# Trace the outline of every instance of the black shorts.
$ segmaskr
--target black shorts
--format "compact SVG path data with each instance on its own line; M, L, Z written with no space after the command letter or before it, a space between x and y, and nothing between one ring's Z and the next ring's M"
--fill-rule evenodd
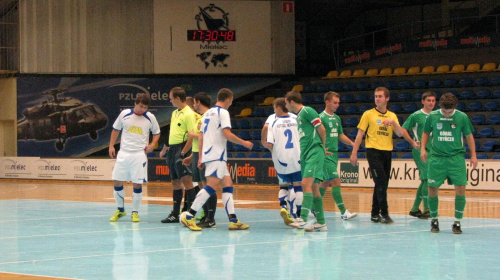
M169 148L167 156L167 164L170 170L170 174L171 180L181 179L183 177L187 175L192 175L192 171L190 166L186 166L182 164L181 153L182 149L186 143L185 141L184 143L172 145ZM188 156L190 152L187 153L186 156Z
M198 162L199 158L199 154L198 152L194 152L193 155L193 160L191 165L193 177L193 182L197 182L206 181L205 172L205 170L202 170L197 167ZM200 188L203 188L205 186L200 186Z

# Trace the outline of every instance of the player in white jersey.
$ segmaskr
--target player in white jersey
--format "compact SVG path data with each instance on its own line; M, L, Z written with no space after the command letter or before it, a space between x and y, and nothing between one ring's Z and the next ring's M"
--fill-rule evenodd
M234 95L232 91L226 88L224 88L218 91L217 102L214 107L208 110L203 117L199 138L199 159L198 164L200 168L205 168L205 173L207 184L197 195L195 200L188 211L182 213L179 221L193 231L201 231L200 227L196 225L195 217L197 212L208 199L212 195L216 193L215 188L221 183L223 190L222 197L229 220L229 230L244 230L249 228L249 226L239 221L235 214L233 196L233 183L227 168L227 140L245 147L249 149L253 148L253 143L239 138L231 132L231 125L229 113L227 109L231 106Z
M160 129L155 116L147 110L151 101L149 96L145 94L138 94L136 98L134 108L123 110L114 122L109 145L109 157L117 159L113 171L112 176L114 187L114 196L118 208L115 213L110 219L111 222L115 222L127 214L124 209L124 198L125 192L123 187L124 181L130 181L133 183L132 210L132 222L139 222L138 209L142 200L142 184L147 182L147 158L146 154L152 152L160 137ZM117 156L114 146L119 135L122 131L120 149ZM153 135L151 143L149 143L149 137L150 131Z
M275 120L268 126L267 139L268 148L272 151L272 158L277 174L280 188L279 195L279 199L281 208L280 213L286 225L289 225L294 222L287 209L287 201L294 218L300 217L300 213L303 196L301 185L302 180L300 162L300 147L299 136L297 128L296 116L291 116L287 110L284 98L276 98L273 103L273 107L275 111Z

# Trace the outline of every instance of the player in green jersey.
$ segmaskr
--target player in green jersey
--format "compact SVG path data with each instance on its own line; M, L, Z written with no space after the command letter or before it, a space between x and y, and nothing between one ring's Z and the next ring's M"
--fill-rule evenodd
M331 91L324 94L325 110L319 114L320 119L326 131L326 150L332 153L332 154L325 157L325 162L324 167L326 180L321 183L319 191L323 197L326 192L328 187L332 186L331 193L334 200L341 213L341 219L346 220L356 217L358 213L352 213L346 209L341 192L341 183L338 171L338 148L339 140L348 145L352 146L354 143L343 133L342 122L339 116L335 114L340 102L340 95L336 92Z
M473 128L470 120L466 114L457 110L458 100L452 93L446 93L441 96L439 103L441 109L432 112L427 119L424 126L421 144L421 160L428 163L428 177L429 195L428 202L430 210L430 215L432 219L431 226L431 232L435 233L439 232L438 212L438 192L439 188L447 178L449 184L455 185L455 221L452 227L453 233L458 234L462 233L460 221L462 218L466 203L465 192L465 187L467 183L466 165L464 156L465 150L463 143L464 135L470 150L470 165L474 170L478 164L476 153L474 138L472 134ZM432 146L428 157L426 149L427 144Z
M325 179L323 167L324 163L325 155L332 153L325 151L326 132L315 109L302 105L302 98L300 93L295 91L291 91L286 94L285 99L286 108L297 115L297 121L300 140L300 146L301 154L300 159L302 179L303 197L301 212L301 218L297 218L297 221L289 225L312 232L321 231L327 231L327 227L324 216L323 207L323 200L319 190L319 182ZM311 209L316 211L317 222L311 226L307 226L308 215Z
M417 190L416 196L412 207L409 213L410 216L417 217L421 219L427 219L430 217L428 203L427 199L428 197L427 174L427 164L422 161L420 157L420 149L412 149L412 155L419 172L419 178L421 182ZM422 96L421 101L423 107L409 116L402 127L412 132L414 141L420 142L422 137L423 128L427 118L434 108L436 103L436 93L427 90ZM422 201L424 205L424 212L420 211L419 207ZM431 147L427 146L427 150Z

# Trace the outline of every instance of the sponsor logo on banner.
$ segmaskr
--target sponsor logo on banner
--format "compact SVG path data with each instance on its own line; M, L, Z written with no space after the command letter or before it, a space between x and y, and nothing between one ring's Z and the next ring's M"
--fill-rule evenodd
M358 184L359 182L359 165L353 166L350 162L348 163L340 163L340 175L341 183L350 184Z
M237 183L241 180L238 179L245 177L245 178L248 184L249 183L256 182L256 168L249 163L242 163L237 162L233 163L227 163L228 170L232 179L235 183Z
M58 164L55 164L49 160L42 159L35 161L37 172L38 170L38 177L40 178L44 178L51 179L66 175L63 172L62 166Z
M28 165L23 162L18 161L14 159L8 158L6 158L1 161L1 171L4 178L29 178L31 174L32 173L28 171Z
M94 179L97 177L101 177L102 175L99 171L98 165L92 163L85 160L73 160L70 162L72 167L74 179Z

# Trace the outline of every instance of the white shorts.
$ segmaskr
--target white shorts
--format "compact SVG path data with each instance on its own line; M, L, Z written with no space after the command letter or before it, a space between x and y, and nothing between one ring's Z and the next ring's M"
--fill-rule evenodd
M143 151L139 152L128 152L120 150L117 155L116 162L114 166L112 175L112 179L116 181L131 181L132 183L139 184L147 183L147 156Z
M227 166L227 163L224 161L213 161L205 163L205 177L211 176L216 177L220 179L224 178L226 176L230 176Z

